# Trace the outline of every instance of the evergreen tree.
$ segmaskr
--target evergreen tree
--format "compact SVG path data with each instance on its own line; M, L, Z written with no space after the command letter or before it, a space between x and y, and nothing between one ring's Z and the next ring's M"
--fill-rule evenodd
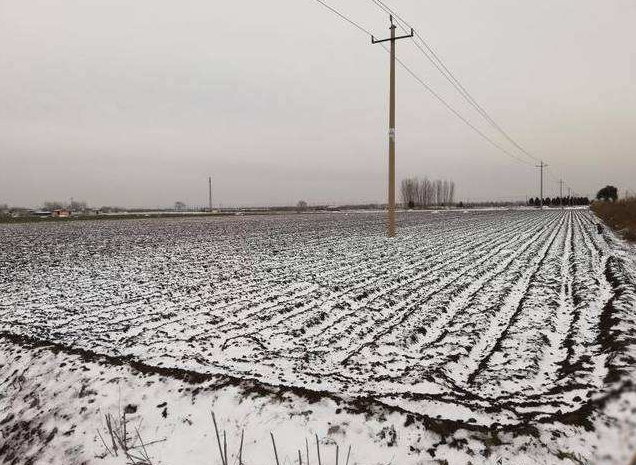
M596 195L597 200L612 201L616 201L618 197L618 191L616 187L608 185L598 191L597 196Z

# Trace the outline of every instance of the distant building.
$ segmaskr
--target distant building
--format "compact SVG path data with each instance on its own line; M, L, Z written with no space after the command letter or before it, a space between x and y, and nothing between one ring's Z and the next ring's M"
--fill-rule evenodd
M48 217L52 216L52 212L47 210L37 210L35 211L31 211L31 215L33 216L44 217Z
M71 211L66 209L57 209L52 211L50 216L57 218L67 218L71 216Z

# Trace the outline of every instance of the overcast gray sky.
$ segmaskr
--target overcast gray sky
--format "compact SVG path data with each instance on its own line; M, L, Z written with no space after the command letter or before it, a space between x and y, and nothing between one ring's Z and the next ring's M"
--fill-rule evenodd
M214 204L235 205L291 204L303 199L313 203L384 201L386 186L388 82L388 54L362 34L312 0L235 1L225 2L190 0L0 0L0 203L35 206L46 200L84 199L93 205L161 206L180 200L196 206L207 203L207 175L214 176ZM388 4L413 25L490 115L529 151L543 159L578 192L588 194L607 182L636 191L636 2L632 0L518 0L388 0ZM538 171L511 159L483 141L400 68L397 77L397 177L412 175L454 179L461 199L510 198L537 195ZM466 117L504 145L506 141L486 125L408 40L398 42L398 55ZM325 0L382 38L388 34L388 18L370 0ZM548 177L546 195L554 195L558 185Z

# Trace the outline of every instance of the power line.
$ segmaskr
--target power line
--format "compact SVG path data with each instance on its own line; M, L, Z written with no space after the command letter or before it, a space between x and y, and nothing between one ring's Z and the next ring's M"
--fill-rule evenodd
M438 70L453 86L476 111L492 126L499 132L522 153L536 162L540 162L541 160L529 152L509 135L488 113L476 100L446 65L440 57L419 33L415 31L415 38L412 38L414 44L419 50ZM370 0L383 11L395 17L397 25L406 32L415 28L405 20L385 3L381 0ZM554 176L547 169L546 171L554 180L559 181L560 179ZM426 50L415 40L419 39L426 49Z
M505 154L526 165L530 166L534 166L533 164L515 155L494 141L471 123L448 103L421 78L404 63L400 58L396 57L396 61L415 79L451 112L485 140Z
M552 172L548 169L546 169L547 174L556 182L562 182L562 179L558 177ZM563 185L569 189L573 192L574 192L574 189L570 186L567 183L563 182Z
M438 70L445 78L472 107L493 127L499 132L511 143L526 156L537 162L540 160L526 150L518 143L494 120L461 83L458 79L448 68L440 57L424 39L417 31L413 40L414 44L419 50ZM399 16L393 10L380 0L370 0L386 13L394 15L398 25L403 30L412 29L412 26ZM419 39L427 50L425 50L415 39Z
M371 32L366 29L345 15L321 0L314 0L320 4L324 7L361 31L367 35L372 36Z
M492 145L507 155L522 163L533 167L534 165L514 155L486 135L471 123L456 110L436 92L421 78L412 71L400 58L396 57L396 61L415 79L450 111L463 122L471 128ZM318 3L364 33L372 37L374 35L354 21L326 3L322 0L314 0ZM387 53L390 53L388 49L383 44L383 47Z
M495 141L474 125L454 108L438 93L434 90L401 59L396 56L396 61L419 83L452 113L470 128L486 141L506 155L528 166L534 167L534 164L510 152ZM455 87L469 102L474 107L515 145L522 153L536 161L540 160L527 152L503 131L492 118L488 115L448 69L439 57L416 31L415 36L419 38L425 46L440 64L437 66L445 77L453 82ZM336 15L368 36L373 37L371 32L352 19L326 3L322 0L314 0L318 3ZM404 30L404 24L410 28L410 25L384 3L380 0L371 0L378 6L385 11L393 15L401 28ZM435 64L435 60L431 59L417 42L414 42L423 53ZM390 53L387 48L383 46L386 52ZM441 69L445 69L448 74L444 73Z

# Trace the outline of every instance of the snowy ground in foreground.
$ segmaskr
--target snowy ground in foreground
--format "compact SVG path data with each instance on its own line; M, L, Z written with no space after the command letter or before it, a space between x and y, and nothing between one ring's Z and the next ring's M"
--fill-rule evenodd
M339 442L341 453L352 444L352 463L515 463L555 463L561 459L605 463L626 463L634 452L634 366L636 273L633 250L609 233L597 234L592 215L584 211L525 211L418 213L403 215L400 236L392 242L383 237L383 217L371 214L145 221L56 225L13 225L0 228L0 329L3 335L0 374L0 442L0 458L35 456L52 463L121 463L121 459L97 458L105 451L95 431L103 426L102 413L131 403L146 440L165 439L149 450L161 463L216 463L209 409L214 408L234 440L243 425L252 442L246 450L248 464L273 463L269 431L275 432L288 461L315 431L327 443ZM194 372L196 383L186 392L180 376ZM33 347L54 343L57 354ZM129 364L143 368L147 375L132 374Z
M626 390L589 416L590 427L586 428L556 423L530 425L515 430L494 432L466 425L426 420L375 404L360 405L332 397L316 398L276 388L214 376L207 380L191 381L137 370L88 354L67 354L51 348L38 348L22 341L18 343L1 340L0 345L1 384L0 405L0 458L11 464L49 463L69 465L84 464L123 465L127 461L122 457L108 456L97 432L109 441L103 416L129 410L129 426L139 428L144 443L152 443L147 448L154 464L179 465L220 464L210 411L215 411L221 427L228 433L230 463L235 464L241 430L245 428L244 463L251 465L276 464L269 432L275 435L281 465L297 463L297 450L301 449L305 458L305 439L310 443L310 463L317 464L315 434L319 436L323 464L334 465L336 443L340 451L340 463L351 445L350 464L370 465L407 464L507 464L511 465L573 463L627 465L636 452L636 390Z

